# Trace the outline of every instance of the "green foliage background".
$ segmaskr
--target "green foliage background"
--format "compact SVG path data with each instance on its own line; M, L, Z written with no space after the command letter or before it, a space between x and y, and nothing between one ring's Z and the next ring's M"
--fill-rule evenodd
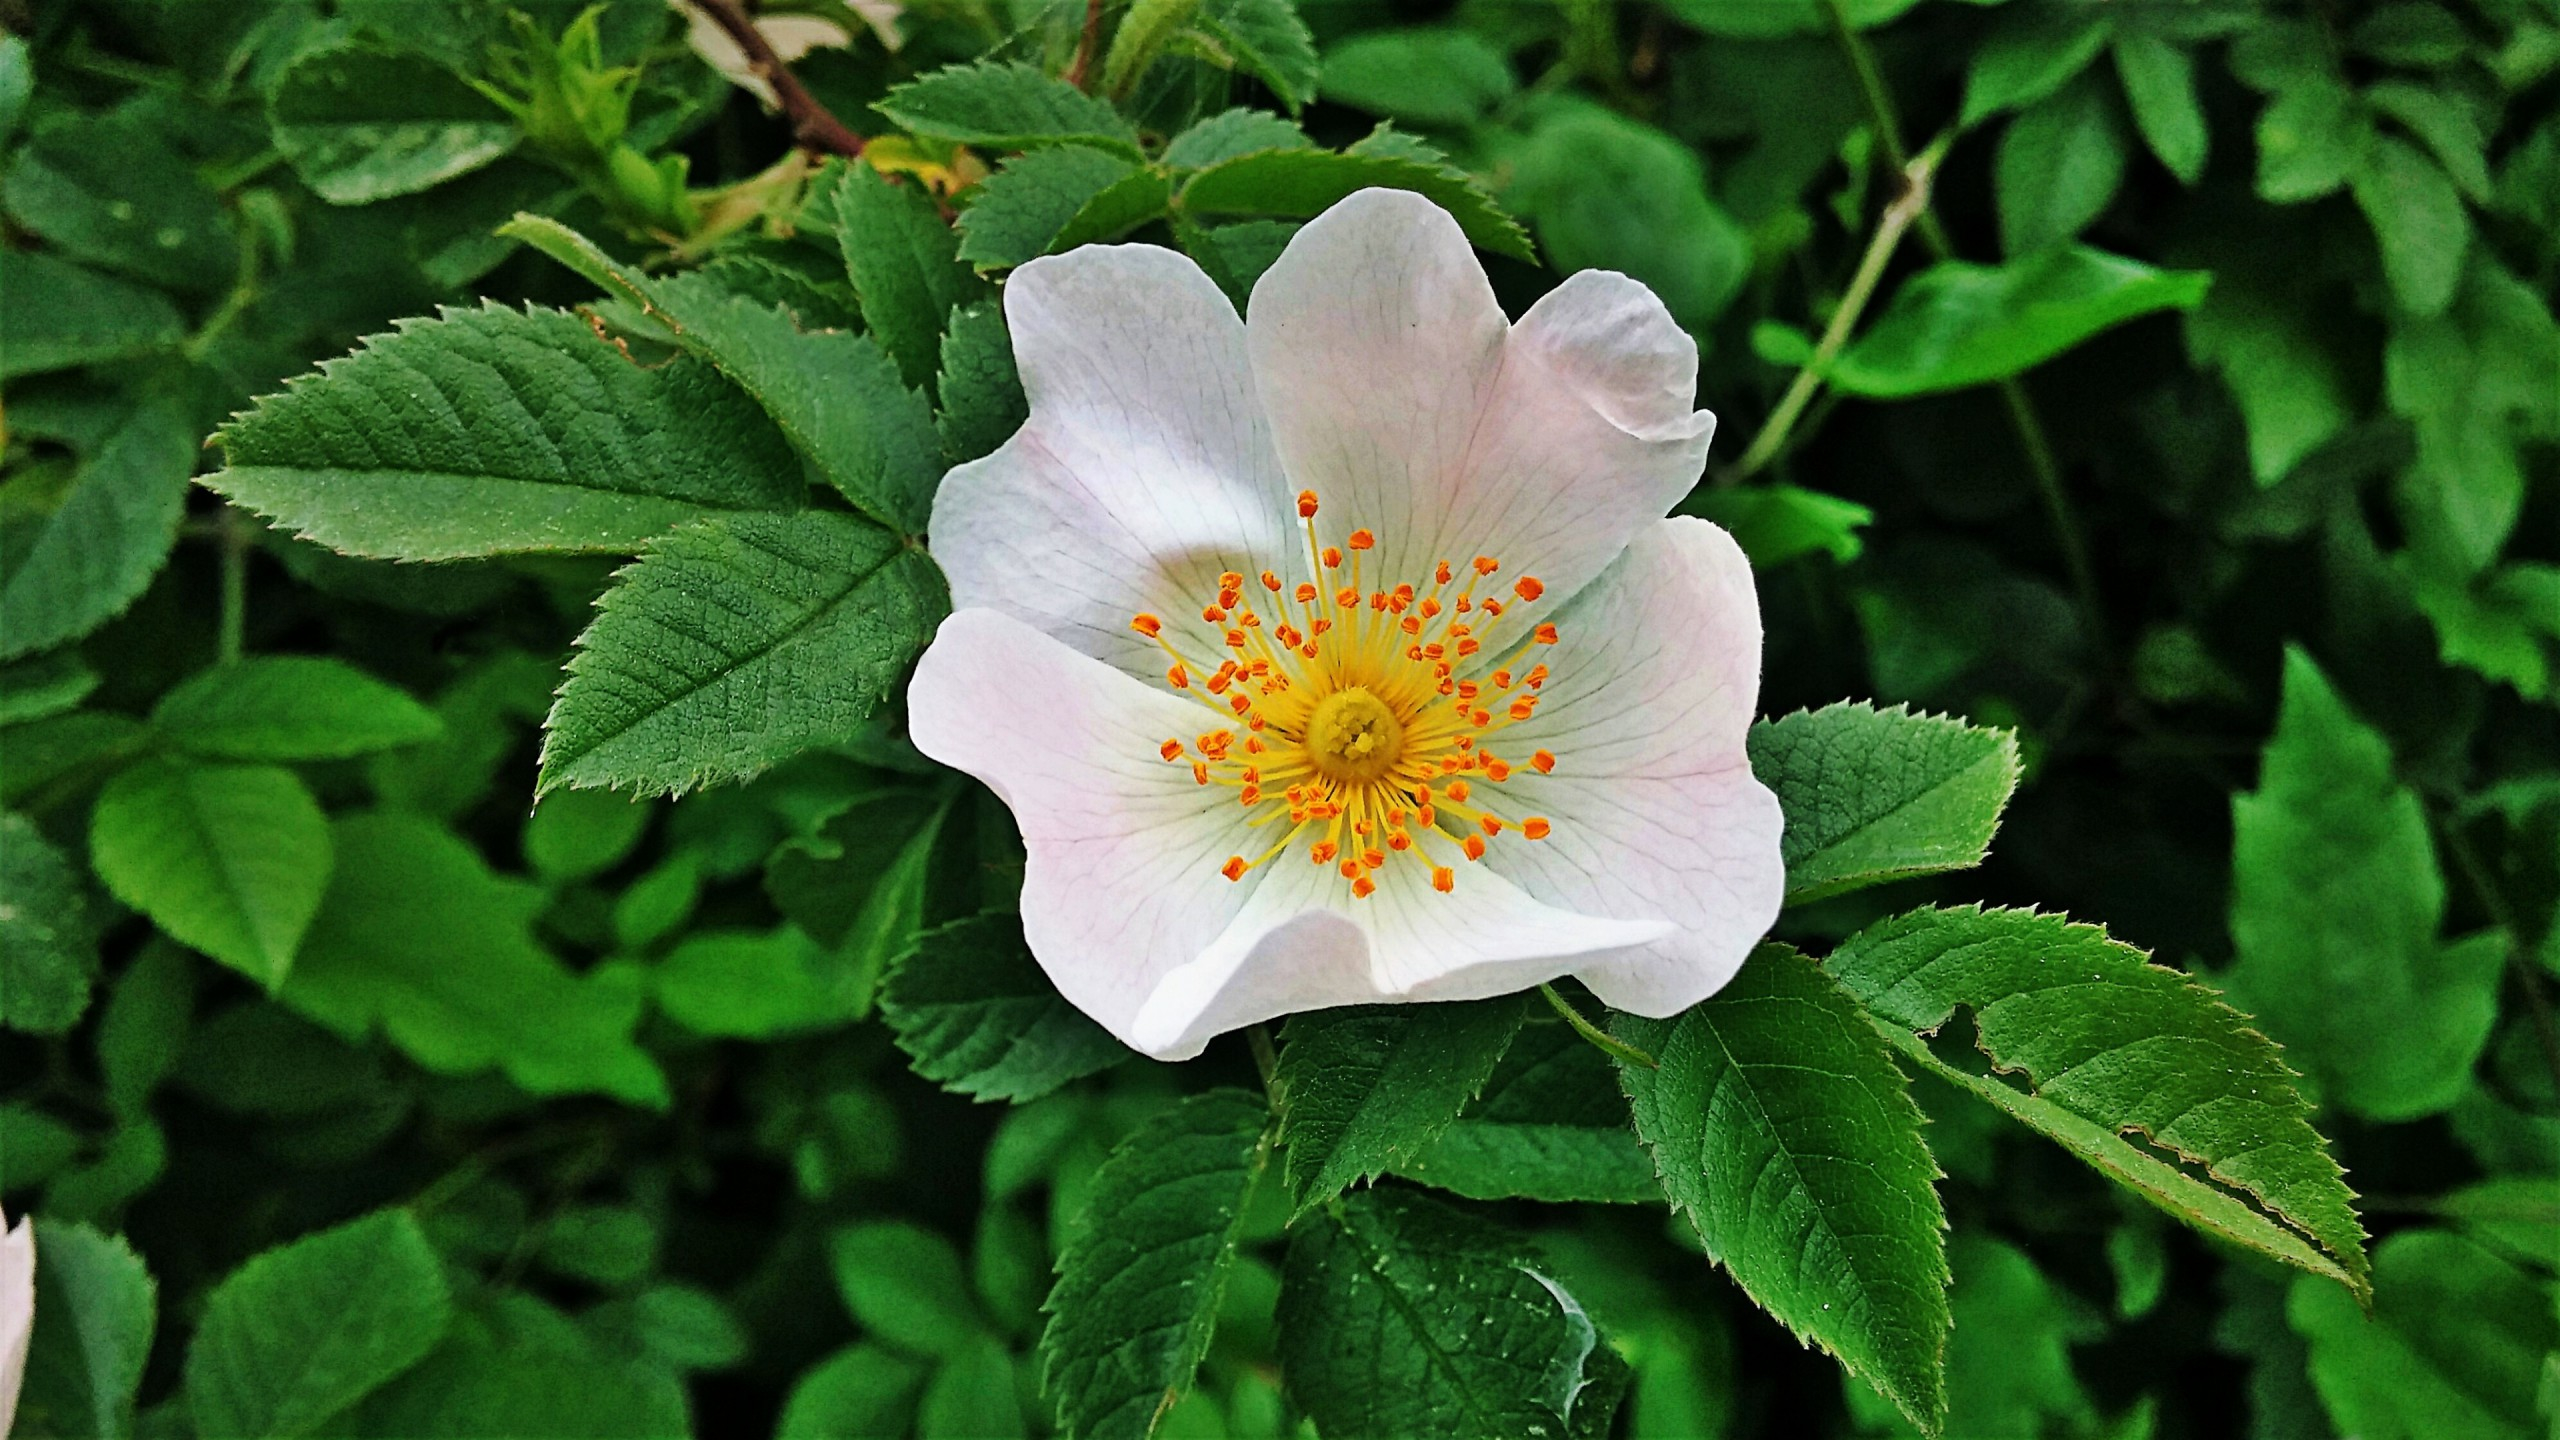
M655 0L4 0L0 154L0 1205L38 1217L40 1311L18 1435L1403 1436L2524 1437L2560 1435L2560 380L2560 4L2539 0L1109 0L924 0L892 53L834 0L799 0L856 33L794 66L812 98L872 144L851 167L714 73ZM1000 444L1022 414L997 297L1013 265L1091 240L1176 245L1240 300L1297 223L1362 185L1419 189L1461 218L1513 313L1578 268L1634 274L1698 337L1717 453L1684 509L1732 528L1758 568L1769 655L1754 765L1788 804L1789 910L1732 990L1670 1021L1601 1016L1585 995L1299 1016L1177 1068L1134 1059L1055 996L1020 941L1018 844L1001 807L906 745L896 695L947 599L921 526L941 471Z

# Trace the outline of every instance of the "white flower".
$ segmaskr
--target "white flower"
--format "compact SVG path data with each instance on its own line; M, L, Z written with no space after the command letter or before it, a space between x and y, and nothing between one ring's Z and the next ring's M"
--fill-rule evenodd
M669 0L670 6L684 13L688 23L687 43L708 64L742 88L757 96L768 110L779 104L771 85L754 70L743 48L702 10L684 0ZM851 43L852 35L845 25L823 15L785 12L757 17L752 23L784 64L794 62L813 50L842 47ZM885 48L895 51L902 41L896 23L902 7L891 0L848 0L848 7L870 27Z
M34 1315L35 1244L30 1221L23 1216L15 1230L7 1230L5 1216L0 1216L0 1438L10 1433L27 1362Z
M929 756L981 778L1013 811L1028 850L1021 913L1031 949L1065 997L1134 1048L1166 1060L1193 1056L1217 1033L1294 1011L1373 1001L1475 999L1574 974L1611 1005L1654 1017L1680 1011L1724 985L1779 910L1779 807L1747 767L1762 640L1748 562L1721 529L1664 515L1700 475L1714 417L1692 410L1697 351L1648 289L1614 272L1581 272L1508 324L1456 222L1409 192L1366 190L1305 226L1253 291L1246 321L1188 258L1148 245L1088 247L1016 270L1004 297L1031 418L1001 450L949 473L933 508L931 538L955 602L910 688L913 739Z

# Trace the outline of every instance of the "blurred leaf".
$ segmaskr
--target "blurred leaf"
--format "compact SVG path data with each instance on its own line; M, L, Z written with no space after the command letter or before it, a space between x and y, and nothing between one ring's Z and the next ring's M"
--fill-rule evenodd
M1950 1299L1956 1324L1945 1355L1949 1404L1943 1435L1953 1438L2096 1434L2096 1409L2072 1368L2069 1346L2097 1338L2103 1328L2094 1317L2045 1277L2026 1254L2004 1242L1979 1235L1958 1235L1948 1245L1953 1279ZM1871 1423L1882 1420L1899 1434L1915 1433L1880 1398L1852 1393L1852 1411Z
M71 711L98 688L103 678L86 664L74 649L56 650L0 666L0 725L15 725Z
M2083 71L2106 47L2113 29L2104 11L2084 6L2035 6L2015 8L2003 16L1968 68L1960 122L1968 128L2002 111L2025 108L2055 93Z
M1000 304L986 300L954 312L941 352L942 369L938 390L943 410L938 423L945 457L954 465L981 458L1008 439L1029 414Z
M853 1316L877 1338L915 1354L947 1360L961 1353L987 1332L986 1321L976 1308L959 1254L945 1237L907 1222L872 1222L836 1230L829 1245L838 1288Z
M1358 190L1373 187L1398 188L1421 194L1451 212L1475 246L1528 261L1535 256L1519 226L1464 174L1445 166L1390 155L1346 153L1309 149L1272 149L1245 154L1202 169L1186 183L1176 200L1180 212L1199 218L1234 217L1311 218Z
M2393 411L2416 425L2417 452L2399 487L2400 513L2414 550L2431 570L2467 577L2495 560L2522 514L2527 472L2518 444L2527 434L2560 434L2560 392L2546 382L2560 362L2560 329L2549 303L2484 253L2475 255L2453 304L2441 316L2397 319L2383 351L2385 399Z
M1471 1215L1402 1189L1360 1191L1329 1204L1296 1229L1289 1245L1279 1316L1282 1371L1290 1396L1325 1433L1349 1436L1432 1435L1457 1440L1504 1440L1517 1436L1603 1436L1623 1393L1627 1371L1578 1301L1545 1272L1550 1268L1525 1239Z
M548 720L538 788L609 786L643 794L674 793L746 778L813 746L846 738L888 696L949 606L944 581L931 560L879 526L851 515L814 511L787 517L740 516L698 523L651 542L600 601Z
M1063 142L1095 144L1137 155L1136 137L1128 122L1105 103L1026 64L981 62L946 67L894 88L873 107L893 122L914 133L997 150L1016 150Z
M139 408L76 473L63 497L42 518L13 513L5 576L0 578L0 659L14 659L85 635L132 606L165 562L177 537L197 442L188 421L175 405L148 403ZM0 275L0 294L43 281L37 274ZM7 317L0 317L13 353L24 343Z
M540 800L526 821L522 846L524 858L538 877L555 884L590 879L614 868L630 855L643 837L656 807L608 791L556 791Z
M791 1388L777 1430L777 1440L885 1440L905 1434L927 1374L925 1366L882 1346L865 1341L842 1349L801 1375Z
M723 1371L736 1366L748 1356L752 1341L736 1317L717 1298L698 1288L680 1284L659 1284L592 1310L583 1318L596 1333L620 1339L638 1356L680 1371Z
M133 357L176 346L184 334L184 323L175 306L157 291L77 266L43 253L10 248L0 249L0 329L10 340L0 351L0 379Z
M574 314L485 306L445 309L437 319L412 321L257 404L217 432L228 464L206 483L235 501L336 550L385 558L439 560L524 551L627 551L706 511L791 509L804 502L800 467L772 426L708 365L686 358L654 370L635 365Z
M560 1312L529 1295L494 1289L458 1312L443 1343L405 1375L378 1392L356 1412L355 1434L390 1440L481 1440L493 1436L577 1436L595 1440L660 1440L690 1434L685 1391L675 1374L609 1353Z
M2018 375L2107 329L2156 310L2193 308L2205 295L2211 277L2199 271L2165 271L2075 244L1993 268L1954 260L1941 263L1903 282L1883 315L1835 361L1825 377L1847 393L1889 399L1964 388Z
M1523 1023L1519 996L1467 1002L1346 1007L1291 1016L1284 1028L1276 1083L1283 1098L1280 1136L1295 1219L1343 1192L1416 1159L1482 1089Z
M2486 204L2494 189L2486 159L2487 138L2481 132L2480 123L2466 103L2448 92L2398 80L2386 80L2368 87L2363 99L2379 113L2398 122L2430 151L2465 198L2476 204Z
M17 1433L32 1436L93 1436L108 1440L133 1434L135 1403L156 1328L158 1286L126 1240L79 1224L57 1223L48 1217L37 1225L36 1309L46 1322L35 1328L25 1354L24 1389L17 1399Z
M427 1357L453 1319L452 1304L441 1264L408 1211L387 1209L258 1255L214 1288L186 1356L186 1393L198 1432L210 1435L290 1436L313 1433L342 1418L349 1406Z
M540 1261L553 1272L606 1287L620 1287L646 1277L658 1264L659 1232L648 1216L629 1206L594 1205L571 1207L552 1217L541 1230Z
M1797 1335L1838 1357L1851 1373L1874 1385L1925 1431L1937 1432L1947 1404L1942 1362L1949 1324L1943 1214L1934 1186L1938 1171L1919 1135L1923 1119L1904 1078L1850 996L1807 958L1782 945L1762 945L1721 992L1671 1020L1614 1015L1611 1033L1657 1059L1658 1070L1620 1063L1621 1080L1670 1202L1753 1300Z
M1331 46L1323 53L1320 86L1324 99L1413 125L1462 127L1482 120L1486 112L1515 93L1519 85L1503 52L1471 30L1445 25L1365 31Z
M2323 196L2342 187L2373 140L2372 121L2339 74L2324 39L2298 23L2259 27L2235 46L2232 55L2233 71L2246 83L2275 93L2257 121L2258 168L2256 188L2260 198L2283 205Z
M2108 208L2121 184L2129 146L2113 95L2093 71L2018 114L2002 135L1994 161L1994 183L2003 252L2013 258L2028 256L2075 237Z
M928 932L883 977L880 999L882 1014L919 1075L974 1098L1020 1103L1128 1059L1132 1052L1061 997L1023 942L1019 918L1012 915L987 915L961 920Z
M952 309L986 298L987 288L958 258L959 240L920 187L893 185L870 165L854 165L833 189L837 238L859 299L866 329L895 362L907 387L931 395L938 374L941 331Z
M1856 559L1864 547L1858 531L1874 521L1874 512L1866 506L1838 497L1786 484L1755 484L1720 487L1701 487L1677 511L1706 518L1730 532L1748 556L1755 571L1765 571L1813 553L1825 553L1841 564Z
M439 64L425 58L355 43L305 51L281 73L268 97L268 118L273 144L308 186L331 204L358 205L426 189L490 163L514 148L521 136L514 121L492 101Z
M819 474L864 513L904 532L921 531L941 465L924 396L901 382L897 366L871 337L835 331L802 332L781 309L729 292L701 274L651 278L619 264L575 231L542 217L521 214L500 232L524 241L601 287L637 305L689 353L712 364L755 400Z
M1192 19L1199 34L1209 39L1209 58L1257 78L1293 115L1313 98L1319 76L1319 62L1315 44L1299 12L1298 0L1202 0Z
M120 113L103 116L67 116L41 126L17 154L0 189L12 218L72 257L155 285L190 293L215 292L232 281L237 262L235 237L220 198L153 127Z
M631 1039L642 1006L638 986L609 970L575 975L534 941L530 923L543 902L532 885L491 873L479 855L450 832L418 818L388 812L344 818L335 826L338 870L280 1000L349 1039L375 1028L426 1069L455 1075L496 1068L534 1095L600 1092L636 1105L659 1107L667 1102L666 1082L653 1059Z
M1153 1435L1166 1410L1186 1390L1208 1349L1249 1196L1268 1158L1268 1108L1261 1098L1237 1089L1218 1089L1190 1097L1160 1113L1121 1142L1097 1174L1084 1221L1058 1261L1059 1279L1044 1308L1051 1317L1039 1344L1044 1391L1057 1406L1064 1431L1076 1440Z
M165 694L152 711L153 726L176 748L195 755L226 760L283 762L340 759L438 738L444 728L435 714L400 690L342 661L317 656L269 656L251 658L201 671Z
M2548 1286L2449 1231L2423 1229L2398 1232L2376 1249L2373 1314L2368 1318L2345 1296L2328 1286L2297 1279L2287 1305L2288 1320L2311 1345L2310 1372L2321 1399L2342 1432L2368 1440L2528 1440L2548 1432L2536 1399L2545 1355L2560 1348L2560 1327Z
M917 1440L1026 1440L1030 1433L1018 1398L1019 1378L1014 1359L998 1339L980 1336L945 1361L929 1383L920 1404L916 1432Z
M2193 185L2203 174L2209 146L2209 127L2198 92L2194 61L2188 51L2155 35L2135 31L2118 33L2112 42L2115 65L2137 130L2162 164L2184 184Z
M2282 709L2254 792L2233 798L2233 882L2230 923L2238 961L2228 978L2234 996L2264 1023L2332 1103L2375 1119L2407 1119L2439 1111L2459 1097L2489 1033L2505 943L2439 944L2446 892L2418 797L2395 780L2385 739L2350 713L2307 653L2287 652Z
M2021 1099L2033 1098L2109 1136L2136 1135L2156 1159L2175 1162L2186 1184L2163 1184L2157 1168L2108 1162L2122 1152L2090 1145L2085 1131L2044 1111L1989 1099L2069 1146L2173 1215L2362 1291L2367 1281L2362 1229L2338 1166L2309 1120L2311 1110L2276 1048L2211 991L2092 927L2028 910L1919 909L1872 926L1839 945L1824 966L1880 1022L1908 1033L1889 1037L1907 1055L1929 1051L1905 1039L1934 1034L1960 1013L1970 1014L1976 1046L1998 1073L2025 1081ZM2258 1213L2312 1241L2325 1255L2270 1241ZM1994 1076L1965 1087L2018 1089Z
M2218 370L2238 404L2247 430L2251 470L2260 487L2272 486L2289 475L2300 461L2347 428L2355 414L2343 365L2316 321L2307 297L2299 296L2279 266L2216 272L2215 284L2185 318L2187 349L2196 364Z
M193 965L185 950L162 940L146 945L114 983L94 1040L109 1106L120 1118L144 1115L151 1094L181 1061L192 1019L195 983Z
M1539 124L1515 156L1513 181L1505 195L1533 222L1553 268L1566 273L1595 268L1616 270L1642 281L1659 296L1676 321L1695 327L1713 320L1731 302L1752 267L1750 238L1711 197L1698 156L1668 134L1590 104L1558 109Z
M70 1030L88 1008L91 983L99 965L97 924L83 880L69 861L30 820L14 812L0 815L0 890L9 900L0 910L0 1024L26 1034L59 1034Z
M1560 1023L1534 1023L1524 1026L1474 1100L1423 1149L1395 1166L1395 1174L1476 1200L1523 1198L1551 1203L1655 1204L1663 1198L1652 1160L1631 1129L1628 1108L1607 1056Z
M840 1025L860 1015L870 999L865 979L847 957L823 947L795 927L785 925L769 932L700 930L681 939L654 971L655 996L660 1007L674 1021L700 1034L761 1039Z
M91 862L112 893L148 916L166 933L273 990L285 981L332 875L332 843L327 821L308 791L289 770L270 766L220 765L151 758L123 770L101 795L91 823Z
M2450 302L2461 277L2472 230L2462 198L2439 165L2407 142L2386 134L2375 142L2351 177L2353 193L2368 218L2381 249L2384 273L2398 302L2414 315L2428 316L2440 313Z
M1788 901L1791 905L1894 879L1980 865L2020 771L2016 737L2011 732L1974 727L1950 718L1844 702L1754 725L1748 737L1753 771L1777 796L1787 819L1780 849L1788 870Z

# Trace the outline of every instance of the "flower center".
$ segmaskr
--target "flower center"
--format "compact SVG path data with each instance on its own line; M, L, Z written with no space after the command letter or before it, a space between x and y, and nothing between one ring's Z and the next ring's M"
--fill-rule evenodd
M1335 868L1357 898L1375 893L1375 873L1400 855L1427 867L1433 888L1449 893L1456 881L1444 854L1478 861L1491 841L1514 829L1532 841L1548 836L1546 818L1507 816L1500 789L1517 772L1486 742L1500 731L1532 717L1549 674L1545 664L1519 669L1535 648L1558 643L1556 627L1515 618L1544 595L1539 580L1523 576L1502 588L1497 558L1480 556L1464 567L1441 561L1427 580L1364 588L1364 560L1377 543L1371 531L1355 528L1338 548L1323 543L1314 525L1318 497L1310 490L1297 497L1307 541L1308 579L1290 586L1274 571L1221 574L1217 596L1199 612L1226 653L1214 667L1183 653L1155 614L1133 616L1131 627L1166 650L1168 685L1200 703L1219 723L1189 740L1169 737L1159 748L1163 760L1189 764L1196 783L1231 786L1254 827L1278 832L1260 857L1231 856L1220 870L1232 881L1304 842L1311 862ZM1538 749L1525 768L1551 773L1557 758Z
M1404 746L1405 725L1389 706L1365 688L1354 686L1327 695L1313 707L1307 725L1305 749L1309 765L1322 778L1337 784L1371 784L1390 773Z

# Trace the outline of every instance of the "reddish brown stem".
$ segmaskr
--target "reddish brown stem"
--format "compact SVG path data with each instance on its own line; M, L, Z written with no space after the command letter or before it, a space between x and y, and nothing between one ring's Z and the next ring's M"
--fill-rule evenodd
M699 10L721 28L743 50L752 69L771 86L797 140L804 148L849 157L860 156L865 142L807 92L735 0L689 0Z
M1084 89L1099 44L1105 0L1087 0L1087 6L1076 52L1063 78L1079 89Z

